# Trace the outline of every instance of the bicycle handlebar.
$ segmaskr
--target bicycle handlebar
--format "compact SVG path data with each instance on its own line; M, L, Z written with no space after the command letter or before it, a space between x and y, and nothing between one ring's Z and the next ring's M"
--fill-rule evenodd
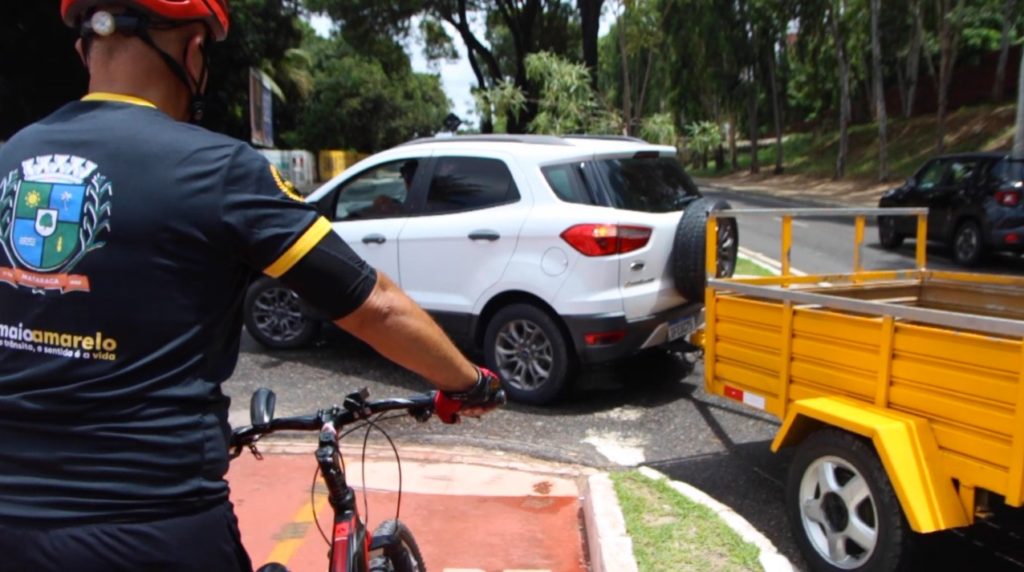
M335 405L328 409L322 409L313 415L286 417L272 419L266 426L258 427L249 425L237 428L232 431L230 449L236 449L253 444L261 437L279 431L319 431L325 423L331 422L336 430L344 426L378 413L396 410L407 410L414 414L419 420L424 421L432 414L436 390L427 393L405 398L393 398L374 401L351 402L347 400L345 407Z

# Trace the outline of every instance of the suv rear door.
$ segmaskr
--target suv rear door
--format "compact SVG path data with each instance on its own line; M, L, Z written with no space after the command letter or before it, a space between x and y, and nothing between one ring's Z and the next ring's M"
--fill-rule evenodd
M417 215L409 219L401 231L399 250L403 289L421 305L443 321L447 314L470 315L481 294L500 280L515 250L519 233L532 204L524 182L515 178L514 157L503 154L476 153L436 155L428 183L418 190L415 208Z

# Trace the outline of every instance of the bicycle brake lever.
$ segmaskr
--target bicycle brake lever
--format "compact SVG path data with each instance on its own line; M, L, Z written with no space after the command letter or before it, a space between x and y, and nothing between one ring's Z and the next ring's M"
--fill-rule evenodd
M427 422L434 413L428 408L418 408L416 409L410 409L409 414L416 420L421 423Z
M261 461L263 460L263 456L258 449L255 440L254 442L249 443L248 447L250 451L256 460Z

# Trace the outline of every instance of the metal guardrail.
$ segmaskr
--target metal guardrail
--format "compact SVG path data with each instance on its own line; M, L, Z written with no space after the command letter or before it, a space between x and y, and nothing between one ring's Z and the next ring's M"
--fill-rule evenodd
M853 272L857 274L863 271L863 247L866 216L917 216L916 251L916 270L924 270L926 265L927 247L927 208L907 207L904 208L807 208L785 209L744 209L713 211L708 213L706 253L706 266L708 278L714 278L717 267L717 220L723 218L736 219L771 216L779 217L781 221L782 240L780 258L782 277L791 276L790 267L792 240L792 218L822 218L855 217L855 227Z
M868 280L880 272L865 272L862 267L862 250L866 216L917 216L916 270L887 271L883 274L913 276L917 281L925 280L930 273L925 272L927 239L927 208L808 208L804 209L751 209L715 211L708 213L706 255L707 263L709 298L713 297L712 291L728 291L759 298L821 307L870 315L887 315L920 323L1014 337L1024 337L1024 321L863 300L790 289L788 278L803 284L813 284L815 276L791 277L789 262L792 243L792 219L797 218L822 218L855 217L855 249L853 274L848 276L856 283L858 276ZM756 284L715 278L717 263L717 221L722 218L739 219L766 216L780 217L782 226L782 275L768 284Z

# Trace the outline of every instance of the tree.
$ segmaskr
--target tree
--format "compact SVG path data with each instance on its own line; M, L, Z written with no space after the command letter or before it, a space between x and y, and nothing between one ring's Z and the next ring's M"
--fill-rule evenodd
M1000 47L1000 54L997 67L996 79L993 86L992 99L997 102L1003 100L1005 89L1005 75L1012 32L1015 27L1014 25L1017 13L1017 0L1004 0L1002 29Z
M536 104L538 112L529 125L531 131L535 133L562 135L572 133L612 133L621 132L622 126L621 118L604 106L592 88L588 70L583 65L571 62L554 54L543 52L528 56L526 62L528 78L534 85L538 86Z
M307 37L303 46L313 57L313 94L300 107L296 129L286 137L297 146L312 149L353 149L370 153L388 148L418 136L429 136L440 130L450 107L437 75L413 73L407 57L394 63L360 54L338 33L330 38Z
M490 2L474 0L305 0L310 9L325 12L341 24L342 30L352 45L359 46L379 38L399 40L408 37L412 18L419 17L447 23L458 33L466 48L468 61L477 81L477 89L486 90L505 80L510 80L527 94L532 93L527 77L525 60L529 54L538 52L548 39L539 31L556 28L549 19L566 19L570 14L560 0L497 0ZM484 13L489 28L502 25L511 38L511 66L503 66L492 48L484 43L473 30L471 16ZM520 116L505 118L509 132L522 132L537 111L530 103ZM482 125L486 132L491 126Z
M849 146L849 126L852 116L850 93L850 61L846 49L844 29L842 20L846 12L846 0L829 0L829 8L828 17L832 32L839 75L840 100L839 117L839 127L840 133L839 146L834 175L834 179L838 180L844 178Z
M889 177L887 141L887 120L883 76L881 45L879 26L881 7L881 0L870 0L871 25L872 65L872 75L879 136L879 181L887 181Z
M580 16L581 37L583 61L591 75L591 84L594 89L598 89L598 60L599 54L598 45L601 11L605 0L576 0Z
M939 33L940 59L937 96L938 104L936 120L936 153L944 153L945 143L946 116L948 111L948 94L958 50L964 0L956 0L956 5L951 4L953 0L936 0L935 6L936 16L939 21L938 29Z
M1020 63L1018 83L1018 97L1016 113L1015 134L1012 153L1015 159L1024 160L1024 50L1022 50L1021 63Z

